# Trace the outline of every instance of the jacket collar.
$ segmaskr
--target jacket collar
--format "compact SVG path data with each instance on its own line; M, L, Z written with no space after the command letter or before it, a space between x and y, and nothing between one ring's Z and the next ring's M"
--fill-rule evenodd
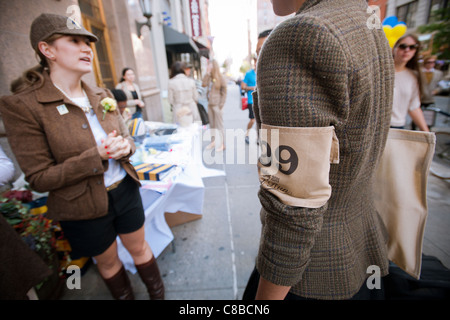
M313 7L322 1L323 0L306 0L297 12L296 14L298 14L304 11Z
M73 102L69 99L59 90L55 87L51 80L48 72L44 70L43 74L44 81L41 87L39 87L36 91L37 100L41 103L49 103L53 102L62 101L65 103L73 104ZM104 91L100 88L95 87L88 85L86 82L82 81L82 86L85 91L88 98L94 110L100 106L100 102L101 96Z
M337 1L338 0L306 0L297 12L296 15L307 10L312 8L318 5L319 3L324 2L328 2L328 4L325 3L324 5L327 6L331 5L334 1L334 6ZM342 3L345 4L351 1L351 2L355 2L363 6L367 6L367 5L366 1L362 0L347 0L344 2L343 0Z

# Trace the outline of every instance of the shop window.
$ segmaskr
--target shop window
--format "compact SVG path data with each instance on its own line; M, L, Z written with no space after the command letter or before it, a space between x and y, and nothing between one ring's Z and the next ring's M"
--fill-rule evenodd
M439 15L436 14L436 11L443 9L448 7L448 0L431 0L430 5L428 17L428 23L433 23L442 20L443 17Z
M79 0L79 4L85 28L97 36L99 40L93 45L94 55L94 72L98 87L113 89L117 83L112 62L112 58L108 31L106 25L101 1L97 0Z
M397 16L399 20L405 22L409 28L412 28L416 26L416 17L417 13L418 1L414 1L398 7L397 10Z

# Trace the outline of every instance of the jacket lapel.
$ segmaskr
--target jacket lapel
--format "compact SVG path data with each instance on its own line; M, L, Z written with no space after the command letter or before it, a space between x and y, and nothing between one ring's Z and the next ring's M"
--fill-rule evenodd
M112 121L108 121L108 114L106 114L103 121L103 107L101 104L101 100L107 96L107 95L104 89L98 87L94 87L89 85L82 80L82 86L85 91L88 98L100 124L104 130L107 135L114 130L114 124Z
M107 120L109 115L106 115L105 120L102 120L103 116L103 108L101 105L101 100L107 96L104 89L99 88L91 86L86 83L82 80L82 86L97 117L100 124L106 133L107 135L114 130L113 122ZM47 71L44 71L42 74L44 78L44 82L40 88L36 90L37 100L44 105L47 104L60 101L65 104L75 104L54 86Z
M54 86L47 71L44 71L42 74L44 78L44 82L40 88L36 90L36 95L38 102L45 104L53 102L62 101L64 101L64 103L70 103L70 100L60 91Z

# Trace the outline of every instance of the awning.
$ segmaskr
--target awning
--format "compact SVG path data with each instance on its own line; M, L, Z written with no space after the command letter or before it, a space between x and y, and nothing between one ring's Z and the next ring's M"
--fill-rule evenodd
M209 52L210 52L209 48L208 48L201 43L197 41L194 40L195 43L199 49L199 52L200 56L203 56L209 59Z
M173 29L163 24L163 30L165 42L166 49L172 52L177 53L199 53L199 49L192 39L188 36Z

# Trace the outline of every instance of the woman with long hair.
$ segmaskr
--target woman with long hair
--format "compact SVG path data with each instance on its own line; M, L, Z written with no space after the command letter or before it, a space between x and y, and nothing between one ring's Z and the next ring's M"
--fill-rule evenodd
M222 151L225 149L224 138L225 137L223 121L223 108L226 100L227 90L227 85L225 80L220 71L220 68L216 60L213 60L208 63L207 73L203 79L202 86L207 88L208 106L208 110L210 122L210 128L214 130L211 144L207 146L207 149L212 149L216 146L216 151ZM216 144L216 140L222 141Z
M423 131L429 131L422 111L420 107L421 103L420 99L422 87L420 69L418 59L420 47L420 43L415 35L411 34L406 34L397 41L393 48L393 54L395 69L395 80L393 104L391 122L390 124L392 128L404 129L406 124L406 118L408 113L414 123Z
M139 179L129 159L136 149L115 102L108 90L92 86L81 80L82 76L92 72L93 54L90 44L98 38L78 24L76 28L68 28L69 22L77 23L64 15L42 14L33 21L30 32L31 45L40 58L40 65L24 73L23 77L13 82L12 87L13 95L0 98L0 109L10 145L31 188L39 192L49 192L47 217L60 222L63 231L70 244L72 257L94 257L100 274L115 299L134 299L128 276L118 255L116 239L118 235L133 259L137 270L153 299L164 299L164 287L154 255L145 238L144 231L145 216L139 189Z
M132 118L134 119L139 117L143 119L142 111L145 106L144 102L142 100L142 96L140 91L140 87L138 85L135 81L136 76L134 70L128 67L127 67L122 70L122 77L119 83L117 84L116 89L120 89L120 90L124 91L127 96L127 107L132 108L131 113L132 111Z

